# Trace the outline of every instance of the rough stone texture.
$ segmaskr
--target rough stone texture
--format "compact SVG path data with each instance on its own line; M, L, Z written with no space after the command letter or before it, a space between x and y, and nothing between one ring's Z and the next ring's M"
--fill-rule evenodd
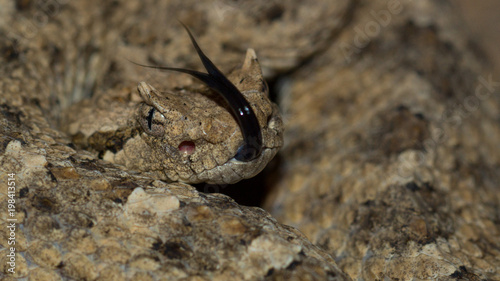
M137 177L100 160L89 159L85 153L78 153L64 144L52 139L35 145L36 139L27 132L21 136L26 140L11 140L5 148L2 157L2 185L7 186L6 173L14 171L18 190L17 215L18 223L23 226L17 232L17 251L16 272L12 277L23 278L28 277L32 280L58 280L65 279L88 280L201 280L255 280L266 276L271 279L281 275L301 275L307 271L313 279L344 280L342 273L337 269L332 258L307 241L297 230L279 224L262 209L239 206L231 199L223 195L207 195L199 193L191 186L184 184L168 184L148 178ZM4 192L1 199L2 223L6 224L7 205ZM7 268L5 259L7 251L3 248L0 260L3 278ZM8 232L4 227L1 231L2 246L6 247Z
M280 224L262 209L240 206L227 196L202 194L190 185L176 183L170 184L116 166L74 146L67 135L55 129L67 120L61 117L62 109L91 94L129 92L141 81L147 81L160 89L185 85L192 78L166 73L160 74L137 67L126 60L199 69L199 61L177 19L191 27L205 51L225 72L239 65L250 46L262 49L260 56L267 62L266 72L288 69L325 46L332 30L340 28L340 18L347 3L326 9L326 3L307 12L309 4L297 2L291 10L269 1L256 2L249 9L219 2L177 1L118 2L86 1L1 1L0 6L0 113L0 188L0 218L2 226L8 224L8 173L15 173L16 193L16 274L8 274L9 230L5 227L0 228L0 279L59 280L285 280L351 280L348 276L340 271L331 257L309 241L296 229ZM335 18L327 29L317 26L314 33L299 29L303 23L313 26L312 14L325 18ZM281 36L286 39L281 52L262 36L264 26L271 36ZM286 21L290 22L290 29L280 28ZM290 36L299 36L300 40L291 40Z
M460 31L451 6L446 1L391 1L402 6L398 13L389 13L388 1L358 1L353 16L330 49L304 66L287 80L281 97L285 123L285 145L282 151L281 172L275 192L268 198L267 208L280 221L298 228L316 244L334 256L337 263L351 278L361 280L500 280L500 225L499 221L500 143L498 82L488 86L486 81L500 81L486 71L482 73L481 64L474 46Z
M31 280L335 280L417 280L421 279L462 280L499 279L500 234L499 225L499 104L497 92L476 92L482 63L473 44L465 39L447 1L365 1L289 1L286 6L277 1L226 2L210 1L48 1L44 2L0 0L0 44L0 193L0 219L3 226L7 217L7 173L16 172L18 223L16 276L6 275L6 228L1 229L0 277L9 280L24 278ZM247 47L255 48L268 77L281 77L280 104L285 114L287 131L274 193L268 199L267 207L280 222L298 227L315 245L295 229L278 223L261 209L240 206L226 196L201 194L187 184L167 184L112 165L72 145L68 137L57 129L62 109L92 93L123 91L142 81L171 88L185 84L188 78L172 74L143 71L124 59L197 69L199 63L177 19L191 26L205 52L218 61L226 72L239 63ZM390 4L393 12L386 25L380 17ZM370 41L360 35L366 28Z
M465 0L459 0L458 5L466 23L465 29L469 30L470 36L474 41L479 43L485 50L488 56L489 63L493 69L494 74L496 77L500 76L500 55L497 51L497 47L500 43L500 33L497 28L491 28L500 24L500 19L498 15L499 2L494 0L484 0L477 3Z

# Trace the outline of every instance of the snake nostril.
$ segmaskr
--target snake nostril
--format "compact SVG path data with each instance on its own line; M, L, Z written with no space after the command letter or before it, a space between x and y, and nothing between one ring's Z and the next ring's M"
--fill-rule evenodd
M184 141L179 144L178 148L181 153L185 155L190 155L194 153L196 147L194 143L195 142L189 141Z

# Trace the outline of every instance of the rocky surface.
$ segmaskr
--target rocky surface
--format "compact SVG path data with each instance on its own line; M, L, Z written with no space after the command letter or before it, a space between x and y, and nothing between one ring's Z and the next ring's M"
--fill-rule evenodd
M347 280L351 279L378 280L464 280L499 279L500 252L499 221L499 104L494 77L482 72L483 58L461 30L452 8L447 1L292 1L284 5L277 1L234 2L230 1L115 1L45 2L0 0L0 105L0 189L0 217L3 226L8 218L8 173L16 173L16 274L8 274L7 258L9 230L2 227L0 275L3 279L58 280ZM204 50L225 72L239 65L248 46L255 49L266 74L280 86L279 102L285 117L285 146L278 163L279 171L270 179L276 186L265 206L277 220L261 209L240 206L226 196L200 193L187 184L168 184L105 162L73 145L67 135L59 130L61 111L77 101L101 92L132 91L140 80L169 89L186 83L186 78L174 74L149 72L130 64L126 60L201 69L177 18L192 28Z
M343 275L329 256L312 244L296 229L279 224L262 209L240 206L224 195L206 195L185 184L170 184L130 174L114 166L78 153L64 144L49 138L51 134L44 134L45 139L36 145L32 135L22 135L23 140L11 140L3 152L2 163L2 175L15 171L17 190L16 217L19 227L15 236L17 256L15 274L8 275L7 249L2 249L1 266L4 277L44 280L74 279L79 280L193 280L253 280L266 277L272 279L282 276L296 276L309 275L314 279L344 280ZM2 246L7 247L6 242L10 232L5 228L1 230ZM7 200L3 194L1 209L7 214ZM2 179L5 187L7 180L5 175ZM2 220L6 225L6 217L2 215Z
M170 184L132 172L99 159L94 155L75 146L67 135L56 129L66 121L60 117L63 110L73 103L92 94L124 92L134 95L137 82L147 81L158 87L172 88L185 83L186 77L157 73L136 67L126 60L177 65L195 69L199 62L177 18L193 29L205 51L225 72L241 63L250 44L268 51L258 55L268 62L267 72L292 67L295 61L311 55L327 42L325 30L319 27L312 35L326 37L321 40L283 41L283 46L289 53L270 48L260 28L267 26L267 31L286 38L296 34L299 24L314 20L303 12L308 6L299 3L291 10L263 1L248 9L215 2L201 4L197 1L101 2L60 2L0 1L1 65L0 94L1 126L1 182L0 205L2 226L15 220L15 236L6 226L1 229L0 277L5 280L27 279L32 280L271 280L308 278L314 280L350 280L337 267L331 257L309 241L296 229L280 224L262 209L240 206L227 196L202 194L187 184ZM318 6L316 16L338 18L343 8L339 6L326 10ZM284 15L293 29L280 28L282 21L273 22L272 17ZM8 264L12 245L16 253L15 264ZM7 190L12 181L15 185L14 195ZM326 35L339 25L335 19ZM14 210L9 204L10 196L16 200ZM10 237L15 237L16 244L9 245ZM244 31L237 37L233 30ZM310 35L303 29L302 36Z
M305 66L288 80L282 97L285 125L285 146L282 152L281 176L274 194L268 198L267 207L278 220L297 227L316 244L330 253L340 267L355 280L464 280L499 280L500 230L499 218L500 146L498 79L487 73L481 73L480 57L474 53L473 42L467 41L460 31L449 4L432 1L398 1L400 9L392 12L386 1L360 1L354 16L331 48Z

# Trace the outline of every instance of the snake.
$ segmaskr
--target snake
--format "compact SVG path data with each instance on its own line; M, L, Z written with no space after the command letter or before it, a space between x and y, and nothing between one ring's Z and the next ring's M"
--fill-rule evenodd
M204 182L211 184L232 184L244 179L250 178L261 172L276 154L283 143L283 121L278 107L269 98L269 87L264 78L254 49L248 49L242 66L233 70L226 77L203 52L187 26L181 23L186 30L197 53L207 73L181 68L145 65L131 62L139 66L165 71L174 71L188 74L203 83L203 87L195 87L187 85L179 89L159 91L147 82L140 82L137 88L141 99L138 103L133 101L100 96L104 100L91 102L86 101L70 108L68 112L68 130L76 144L99 154L101 158L139 172L151 174L155 177L167 181L194 184Z

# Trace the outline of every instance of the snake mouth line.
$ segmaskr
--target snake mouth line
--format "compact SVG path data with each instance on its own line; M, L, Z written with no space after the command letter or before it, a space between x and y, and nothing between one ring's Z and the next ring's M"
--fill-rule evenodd
M201 50L187 26L181 23L186 30L199 57L208 73L205 73L187 69L169 67L144 65L133 62L135 64L144 67L158 69L164 71L175 71L188 74L198 79L221 96L229 106L233 115L237 121L242 133L244 143L239 147L234 157L235 160L246 162L252 161L261 155L263 148L262 132L256 116L253 110L248 102L234 84L229 81L225 76L211 61ZM189 145L182 146L183 152L190 151L191 147Z

